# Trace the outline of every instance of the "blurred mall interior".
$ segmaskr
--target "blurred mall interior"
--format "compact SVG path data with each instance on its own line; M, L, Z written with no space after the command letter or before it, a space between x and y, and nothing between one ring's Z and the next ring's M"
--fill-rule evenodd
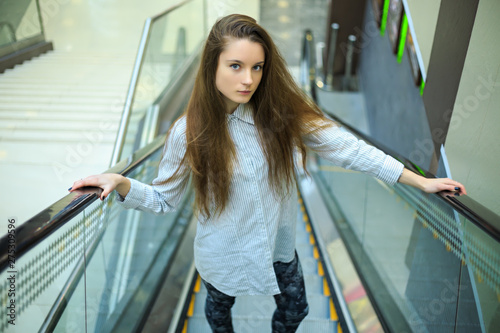
M113 171L150 184L157 174L166 132L186 107L198 68L203 43L212 24L221 17L235 12L252 16L270 33L298 83L319 107L345 130L399 160L411 171L427 177L450 177L466 185L467 195L449 193L427 194L403 184L389 185L364 174L346 170L311 152L307 159L309 175L297 171L298 208L296 246L305 276L309 313L297 332L498 332L500 327L500 205L495 189L500 186L500 130L500 48L498 41L500 2L496 0L128 0L1 0L0 5L0 207L1 215L0 332L210 332L204 313L206 291L193 264L193 243L197 220L193 210L193 190L188 191L175 212L159 216L119 206L115 193L102 201L96 188L67 193L74 181L90 175ZM269 332L275 304L272 296L240 296L232 310L234 329L238 332Z

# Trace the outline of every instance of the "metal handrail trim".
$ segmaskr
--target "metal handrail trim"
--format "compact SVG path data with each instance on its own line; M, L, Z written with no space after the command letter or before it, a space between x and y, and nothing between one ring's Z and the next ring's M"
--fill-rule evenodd
M179 327L180 321L182 317L184 306L192 290L192 283L196 273L196 269L193 261L190 266L180 295L179 300L175 309L174 312L169 329L167 333L175 333Z
M69 220L81 212L92 203L99 198L102 191L100 188L88 187L70 193L45 209L41 212L22 224L16 228L16 260L26 253L63 225ZM151 155L163 147L167 133L159 136L146 146L138 150L127 159L120 162L104 173L118 173L125 176L132 171ZM9 242L8 233L0 239L0 272L6 269L9 263L7 251Z
M192 0L184 0L175 5L174 5L167 9L162 12L159 13L150 17L153 21L155 21L163 16L184 5L189 2L194 1Z
M151 27L153 22L168 14L178 8L193 0L184 0L177 4L156 15L147 18L144 25L143 32L139 46L135 63L124 107L117 135L114 146L110 164L110 168L119 161L124 144L126 131L129 123L134 97L143 63L144 61L144 56L151 32Z
M314 204L315 209L312 209L311 194L311 187L314 192L319 193L314 182L311 178L307 177L297 182L305 205L307 214L310 216L309 221L315 234L315 238L319 251L324 258L324 254L328 254L327 247L322 237L319 237L320 229L318 225L318 221L322 221L324 224L329 218L332 224L333 223L327 211L325 202L323 200L320 195L315 197ZM334 289L334 294L338 296L337 300L339 304L342 315L349 332L356 333L357 329L346 301L343 296L343 289L338 279L332 264L330 260L322 260L322 262ZM308 182L310 187L307 192L303 190L307 186ZM304 193L310 193L308 195Z
M454 209L462 215L467 217L470 221L476 225L497 241L500 241L500 216L473 199L467 196L463 198L450 195L442 194L437 196ZM417 173L420 173L416 168L414 163L390 149L379 143L377 141L348 124L336 116L330 113L325 113L338 123L349 130L369 144L379 149L385 153L397 159L403 163L405 167ZM305 61L305 49L307 46L312 47L312 43L305 43L301 57L301 61ZM312 96L316 96L315 90L320 89L315 83L310 86ZM426 177L431 178L436 178L435 174L425 170ZM315 62L315 58L311 58L311 62ZM317 103L317 99L313 98L314 102ZM305 34L311 33L308 30ZM309 64L308 68L314 65Z
M121 152L123 148L126 132L130 118L134 97L141 71L147 44L148 44L151 28L151 18L147 18L144 25L143 32L138 50L138 52L134 66L130 83L118 131L111 159L110 166L111 167L117 163L121 156Z

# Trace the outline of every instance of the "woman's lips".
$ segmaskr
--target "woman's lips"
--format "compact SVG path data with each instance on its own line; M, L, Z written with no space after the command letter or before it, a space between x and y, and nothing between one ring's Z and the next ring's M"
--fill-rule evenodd
M252 92L248 90L242 90L244 91L239 91L237 92L243 95L248 95Z

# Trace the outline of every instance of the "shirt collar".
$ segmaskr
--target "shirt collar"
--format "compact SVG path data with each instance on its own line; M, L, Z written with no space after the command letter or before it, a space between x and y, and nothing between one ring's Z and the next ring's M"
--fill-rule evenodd
M233 117L237 118L241 120L250 124L254 125L253 113L251 108L250 105L244 104L239 104L235 111L233 113L228 115L230 118Z

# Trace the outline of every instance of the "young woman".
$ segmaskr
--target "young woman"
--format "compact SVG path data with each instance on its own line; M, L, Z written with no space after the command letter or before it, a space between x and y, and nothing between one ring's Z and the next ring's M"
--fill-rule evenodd
M336 124L328 120L295 83L270 36L254 19L241 15L230 15L219 20L213 27L206 41L198 74L187 110L170 128L157 177L150 186L116 174L103 174L88 177L73 184L72 191L85 186L102 187L102 200L115 189L123 206L160 214L175 209L185 191L190 175L196 192L196 205L199 219L195 241L195 264L207 288L206 317L214 332L232 332L231 310L236 295L274 295L277 305L272 322L273 332L294 332L308 311L301 266L295 251L296 192L295 187L296 150L301 153L304 168L307 147L340 166L367 173L390 184L399 182L413 186L430 193L444 190L465 192L464 185L449 179L426 179L405 169L401 163L339 129Z

